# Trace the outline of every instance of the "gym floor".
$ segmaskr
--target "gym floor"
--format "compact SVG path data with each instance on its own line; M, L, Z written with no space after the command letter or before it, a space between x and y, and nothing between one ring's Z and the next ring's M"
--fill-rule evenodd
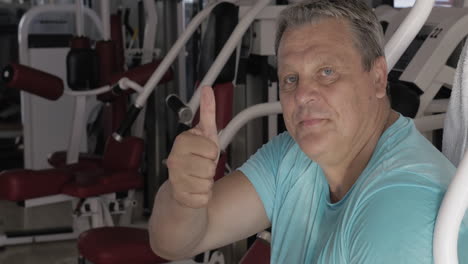
M51 228L59 226L67 226L71 224L71 219L70 212L71 208L69 203L60 203L46 206L29 208L26 210L15 203L10 201L0 200L0 234L5 231L20 230L26 226L32 229L39 228ZM22 245L8 246L0 249L0 264L77 264L78 255L77 244L77 240L69 240L65 241L61 241L42 243L37 243ZM143 217L142 208L138 206L134 209L133 225L140 227L145 227L147 220ZM141 205L142 193L137 191L136 198Z
M76 264L77 262L78 251L76 247L76 240L68 240L70 241L53 242L32 244L28 245L10 246L0 250L0 264Z

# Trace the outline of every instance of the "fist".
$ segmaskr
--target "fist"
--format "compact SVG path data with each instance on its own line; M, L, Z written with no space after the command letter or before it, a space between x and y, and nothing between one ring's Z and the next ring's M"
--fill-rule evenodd
M206 207L209 202L212 195L212 190L219 153L219 142L216 124L216 111L214 94L211 87L203 87L201 92L200 105L200 121L197 126L177 136L170 154L167 160L167 164L169 171L169 181L172 191L173 197L180 205L191 208L201 208Z

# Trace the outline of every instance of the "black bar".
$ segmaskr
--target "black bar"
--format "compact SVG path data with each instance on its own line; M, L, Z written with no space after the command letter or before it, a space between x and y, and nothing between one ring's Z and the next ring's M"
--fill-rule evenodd
M177 114L183 108L187 107L182 101L176 94L170 94L166 99L166 105Z
M190 108L175 94L170 94L166 99L166 105L177 114L180 123L186 123L190 121L191 121L193 114Z
M139 108L134 105L132 105L128 111L125 118L116 133L113 134L115 140L119 141L125 136L130 129L132 125L137 118L141 110L141 108Z

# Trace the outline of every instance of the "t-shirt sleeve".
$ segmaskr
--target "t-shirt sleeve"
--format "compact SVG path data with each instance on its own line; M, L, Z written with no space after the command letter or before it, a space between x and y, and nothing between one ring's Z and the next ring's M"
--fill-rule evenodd
M245 174L254 187L263 203L265 210L270 221L272 221L272 216L274 205L274 199L276 191L277 173L280 162L286 150L293 140L286 132L277 136L263 146L253 155L238 169Z
M374 194L362 205L361 211L354 220L350 232L349 260L351 264L392 263L409 263L413 264L424 263L433 263L432 243L433 239L433 233L436 217L442 196L439 192L433 189L402 185L389 187Z

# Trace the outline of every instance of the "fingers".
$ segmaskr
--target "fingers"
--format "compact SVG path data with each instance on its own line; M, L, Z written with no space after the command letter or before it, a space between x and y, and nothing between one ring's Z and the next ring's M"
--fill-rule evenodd
M219 150L217 145L211 140L197 132L196 133L197 129L192 129L177 136L174 144L168 159L182 155L192 154L206 158L214 161L217 159Z
M211 197L214 180L214 176L216 172L216 163L212 160L191 154L188 154L184 156L172 157L169 159L167 164L169 169L169 181L172 187L173 198L182 206L196 209L206 207Z
M195 209L204 208L207 206L212 195L212 191L208 194L193 194L177 192L173 192L173 197L178 203L184 207L192 208Z
M175 190L176 193L202 194L207 194L211 191L214 182L212 178L208 179L204 179L189 175L185 177L170 177L169 180Z
M215 142L204 136L198 128L184 132L177 137L167 161L167 166L169 170L169 181L172 189L173 197L180 205L192 208L201 208L207 205L211 195L217 163L218 151L218 147Z
M201 88L202 89L201 93L200 102L200 120L197 128L201 130L202 134L207 137L218 145L219 140L218 139L218 133L216 123L216 104L213 89L210 87L206 86Z
M170 185L172 188L173 198L180 204L186 207L193 208L201 208L207 206L212 194L212 190L214 182L213 177L207 178L202 178L184 173L183 170L179 170L175 169L175 170L170 171L169 179Z
M203 179L212 179L216 172L216 163L212 159L208 159L204 157L191 154L186 154L188 155L170 156L167 161L167 167L173 172L177 174L184 174L198 178Z

